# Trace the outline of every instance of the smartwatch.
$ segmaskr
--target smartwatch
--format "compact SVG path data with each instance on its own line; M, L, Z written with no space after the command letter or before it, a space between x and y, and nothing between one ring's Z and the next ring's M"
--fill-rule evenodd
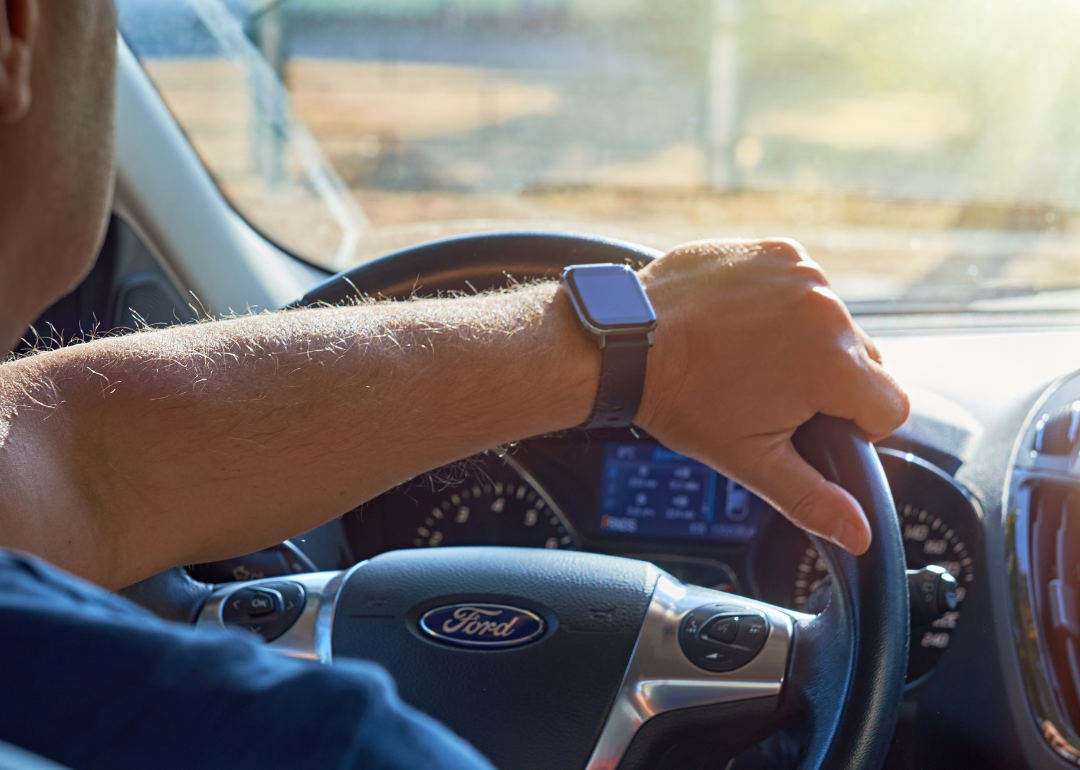
M655 311L636 274L628 265L606 264L572 265L564 269L562 279L579 319L586 331L594 335L601 352L601 367L599 387L592 411L582 428L589 429L627 427L633 422L641 402L645 381L647 359L657 321Z

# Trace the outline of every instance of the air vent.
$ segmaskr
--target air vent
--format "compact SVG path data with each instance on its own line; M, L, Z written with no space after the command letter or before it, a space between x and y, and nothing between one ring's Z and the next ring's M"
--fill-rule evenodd
M1029 535L1031 566L1030 571L1033 619L1043 642L1044 668L1060 713L1070 719L1074 732L1080 733L1080 599L1080 489L1060 484L1041 482L1032 486Z
M1051 455L1069 455L1077 444L1078 432L1080 428L1080 401L1074 401L1072 404L1053 413L1043 416L1036 427L1035 450L1041 453Z

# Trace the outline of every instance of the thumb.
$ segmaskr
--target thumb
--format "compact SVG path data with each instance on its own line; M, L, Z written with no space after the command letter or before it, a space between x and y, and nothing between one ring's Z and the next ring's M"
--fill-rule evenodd
M801 457L788 439L774 445L741 474L740 483L764 499L800 528L831 541L854 555L862 555L870 545L872 536L868 521L859 503L843 488L827 480Z

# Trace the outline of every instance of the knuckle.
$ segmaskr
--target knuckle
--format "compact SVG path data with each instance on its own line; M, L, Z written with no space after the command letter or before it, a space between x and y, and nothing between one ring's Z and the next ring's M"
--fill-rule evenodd
M895 423L894 430L904 424L910 416L911 408L910 396L901 388L893 383L893 388L895 392Z
M828 276L822 267L812 260L799 262L796 268L798 269L800 277L805 281L815 286L829 289L831 285Z
M846 332L851 326L847 308L837 295L825 286L815 284L804 280L798 287L798 303L803 314L809 322L813 324L815 328L824 327L834 332L842 328Z
M821 503L821 491L819 487L808 491L792 504L787 514L788 518L799 526L810 531L821 534L824 528L823 513L827 513Z
M794 240L786 238L772 238L757 242L759 253L769 258L780 266L795 271L802 280L819 285L828 286L829 282L826 272L816 261L811 258L807 251L801 244Z
M855 326L858 338L867 356L880 366L883 366L884 360L882 355L879 349L872 339L860 330L858 326Z
M819 410L847 412L840 416L854 417L858 403L865 399L864 389L865 381L860 375L849 354L841 346L829 345L819 350L810 364L807 373L807 395L815 404Z
M858 362L849 349L835 339L829 341L822 352L821 356L824 371L835 377L840 376L845 378L847 383L855 382L858 369Z
M759 246L764 253L781 258L796 264L803 261L812 262L806 250L798 241L788 238L768 238L759 241Z

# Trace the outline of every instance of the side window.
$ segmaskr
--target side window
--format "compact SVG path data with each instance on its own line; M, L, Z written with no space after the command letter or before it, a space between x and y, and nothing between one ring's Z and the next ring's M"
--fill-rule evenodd
M177 0L168 3L151 0L118 0L122 34L227 199L253 225L288 251L332 270L350 265L360 237L367 227L366 218L315 139L295 117L282 77L287 77L285 54L288 47L284 0L239 3L216 0Z

